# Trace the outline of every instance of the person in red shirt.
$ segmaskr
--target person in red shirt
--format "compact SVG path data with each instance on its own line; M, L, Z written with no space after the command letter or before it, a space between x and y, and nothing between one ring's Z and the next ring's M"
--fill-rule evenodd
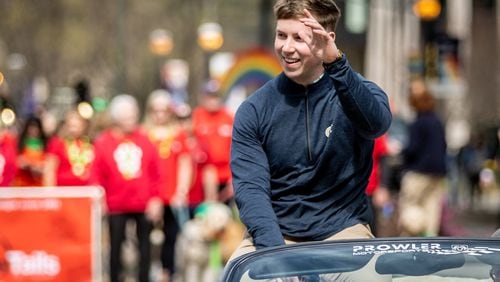
M369 201L374 214L373 221L370 226L374 235L378 232L377 227L378 208L380 208L377 202L377 193L384 193L386 192L385 188L380 188L382 177L382 167L381 163L383 159L388 153L387 139L386 135L382 135L382 136L375 139L374 143L374 147L372 155L372 170L370 175L368 184L366 188L366 193L369 197Z
M189 218L194 219L196 207L205 202L218 202L219 183L217 169L213 164L207 144L200 143L193 133L193 127L191 111L189 110L185 111L178 111L177 115L186 131L188 133L187 144L188 151L190 152L193 169L192 181L187 200L189 211Z
M50 138L47 147L47 153L45 161L44 176L43 186L83 186L89 184L90 173L90 169L94 156L93 144L87 134L89 121L85 119L75 110L71 110L66 113L64 122L58 134Z
M219 85L215 80L211 80L205 84L200 100L200 105L193 112L193 129L194 135L201 144L206 147L209 153L211 164L216 167L218 176L219 194L219 200L228 204L232 202L233 196L233 191L231 183L231 173L229 165L233 122L234 118L232 114L223 105L219 93Z
M366 191L367 195L372 196L378 188L381 182L381 161L388 153L387 139L386 134L374 140L374 145L373 154L372 152L373 160L372 171L370 175L369 182L367 186Z
M139 128L139 110L137 102L133 96L122 94L113 98L108 109L113 126L100 134L96 139L94 145L95 157L92 169L91 182L101 185L105 189L110 239L110 282L122 281L121 272L121 256L122 244L125 238L125 229L127 221L134 220L136 224L137 234L139 245L139 268L138 281L149 281L150 257L150 245L149 236L152 229L152 223L161 221L163 202L159 196L159 187L161 187L160 168L160 160L155 146L149 139L145 131Z
M156 146L158 154L160 158L160 168L163 186L160 187L160 195L164 203L163 224L164 241L162 246L161 259L164 271L163 276L163 281L170 281L175 271L175 248L177 236L180 229L178 220L173 212L186 208L187 202L187 195L191 184L192 170L190 154L186 146L187 135L184 129L176 119L172 101L169 93L165 90L158 89L152 92L148 98L144 126L149 138Z
M209 152L194 138L189 138L188 147L190 151L193 164L193 182L189 191L188 198L189 215L190 219L194 218L196 208L201 204L205 202L218 202L218 184L219 186L217 169L211 162Z
M11 185L14 178L16 174L17 168L16 164L17 152L17 143L16 136L7 128L0 124L0 187L7 187Z

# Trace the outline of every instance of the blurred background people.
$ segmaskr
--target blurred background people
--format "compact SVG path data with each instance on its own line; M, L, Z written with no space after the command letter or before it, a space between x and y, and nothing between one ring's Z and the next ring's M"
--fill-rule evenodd
M17 150L16 137L7 129L0 125L0 186L10 186L16 174L17 168L16 164Z
M0 187L10 186L16 174L17 170L16 160L17 158L17 140L16 136L8 124L6 124L2 121L0 121ZM7 103L6 98L0 97L0 110L4 110Z
M372 155L372 169L366 190L373 213L373 219L371 223L370 222L370 227L374 235L378 237L378 223L379 211L388 200L388 191L386 187L381 187L383 178L382 176L383 170L382 172L383 165L381 164L383 160L388 153L387 136L383 135L375 139L374 143L374 147Z
M164 208L162 229L164 234L164 239L162 247L161 256L162 265L164 270L163 276L163 281L171 281L175 271L175 247L176 241L180 227L180 223L189 218L181 219L175 217L187 213L187 196L191 185L192 173L192 168L190 154L186 147L187 137L186 132L176 118L171 96L166 90L154 90L149 96L146 105L146 111L144 127L151 141L155 144L158 155L160 159L160 172L162 180L160 190L160 195L163 200Z
M133 96L123 94L114 97L111 101L108 109L113 126L100 134L95 141L95 158L92 169L92 183L100 184L105 190L110 241L110 282L123 281L122 272L122 244L125 239L125 231L127 222L132 219L135 223L139 253L139 269L136 281L149 281L150 259L150 242L149 238L153 222L161 222L163 202L159 195L159 190L161 183L160 162L156 147L149 139L145 132L139 128L139 109L137 101Z
M218 176L219 196L219 200L227 204L233 203L233 190L231 182L231 174L229 165L231 141L233 121L234 117L225 107L219 95L220 86L218 82L213 79L205 83L200 98L200 104L193 112L193 131L196 138L201 144L201 146L206 146L210 156L211 163L216 167Z
M216 167L211 160L208 149L200 142L193 137L188 139L188 146L193 164L193 181L188 196L189 219L193 219L195 215L195 211L198 206L205 202L218 202L219 181Z
M190 219L185 225L180 235L177 247L178 267L184 281L218 281L221 269L226 263L243 238L244 226L239 220L235 219L235 215L231 208L219 200L219 184L218 171L211 157L208 145L197 139L192 130L191 116L186 112L181 110L178 114L188 132L188 145L193 164L193 180L188 197L188 203Z
M189 212L189 220L194 218L196 208L204 202L218 202L218 195L219 185L217 169L210 159L210 153L207 145L199 141L193 133L192 110L187 104L176 105L176 115L180 123L183 127L187 136L186 145L188 152L189 150L192 166L192 177L191 184L187 198L187 204Z
M488 154L486 145L483 134L473 133L470 138L469 142L459 150L457 157L458 167L465 176L468 190L468 207L472 209L477 205L475 205L480 199L481 194L480 179L480 174L488 158Z
M401 181L401 190L399 196L399 223L402 235L407 236L437 236L440 228L442 205L446 188L446 175L447 171L446 162L447 146L443 124L435 112L435 101L422 80L413 80L410 85L409 102L416 114L415 120L408 127L408 144L403 149L402 153L405 171Z
M172 99L173 104L178 105L186 104L189 99L187 89L190 74L188 62L184 60L180 59L168 59L163 65L160 70L162 79L162 83L167 92Z
M71 110L66 113L62 126L56 135L52 136L48 141L43 180L44 186L83 186L89 184L90 176L90 169L94 156L93 144L88 135L89 121L85 119L75 110Z
M179 270L182 274L182 281L189 282L215 282L220 280L223 267L230 255L238 245L243 235L242 227L233 219L231 210L226 204L215 202L206 202L199 205L195 210L193 218L188 221L182 231L182 235L179 239L178 249L179 259Z
M44 165L46 152L47 138L44 132L41 120L35 116L29 116L24 122L18 138L17 172L13 184L15 186L42 186Z

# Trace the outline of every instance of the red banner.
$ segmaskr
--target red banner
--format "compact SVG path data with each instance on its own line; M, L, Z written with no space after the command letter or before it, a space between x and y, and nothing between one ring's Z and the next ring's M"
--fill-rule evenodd
M96 187L58 188L0 188L0 281L101 281L101 253L100 249L101 237L101 204L102 190Z

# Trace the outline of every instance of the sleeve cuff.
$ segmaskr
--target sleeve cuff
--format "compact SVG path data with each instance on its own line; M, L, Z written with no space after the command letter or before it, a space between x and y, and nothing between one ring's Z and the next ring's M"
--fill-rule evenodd
M342 53L340 57L334 61L330 63L323 63L323 66L324 68L327 72L333 69L335 66L340 65L340 63L345 61L346 59L346 57L344 53Z

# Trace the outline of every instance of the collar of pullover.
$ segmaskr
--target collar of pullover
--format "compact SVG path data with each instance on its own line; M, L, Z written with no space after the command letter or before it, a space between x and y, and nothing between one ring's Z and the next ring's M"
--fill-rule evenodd
M312 84L305 86L299 84L289 78L282 72L277 79L277 85L279 92L283 93L286 95L295 96L299 96L297 95L303 96L306 92L306 90L308 94L313 94L318 92L322 89L328 88L332 82L328 75L324 74L319 80Z

